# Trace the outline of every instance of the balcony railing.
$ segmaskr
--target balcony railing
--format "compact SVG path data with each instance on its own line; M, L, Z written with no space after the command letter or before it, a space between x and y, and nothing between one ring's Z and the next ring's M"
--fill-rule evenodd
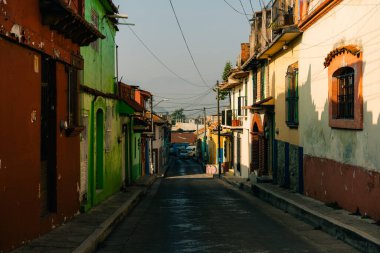
M242 123L240 119L236 117L238 112L238 110L237 109L233 110L231 109L227 109L223 111L222 112L222 126L229 127L237 127L242 126Z

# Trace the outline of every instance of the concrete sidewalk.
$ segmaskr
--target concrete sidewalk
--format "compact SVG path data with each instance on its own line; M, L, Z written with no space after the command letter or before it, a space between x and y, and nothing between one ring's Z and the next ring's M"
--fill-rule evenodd
M104 240L118 223L131 211L154 182L157 176L153 175L140 178L135 185L127 188L125 192L118 192L97 206L93 208L87 213L80 214L67 223L36 239L24 246L12 252L14 253L66 253L64 252L86 253L95 251L98 244Z
M370 253L380 252L380 226L375 224L373 220L367 219L351 214L347 211L340 209L329 208L325 203L316 200L269 183L252 183L244 179L236 177L227 174L222 176L222 180L242 190L253 194L259 198L286 212L323 231L343 241L357 249L363 252Z

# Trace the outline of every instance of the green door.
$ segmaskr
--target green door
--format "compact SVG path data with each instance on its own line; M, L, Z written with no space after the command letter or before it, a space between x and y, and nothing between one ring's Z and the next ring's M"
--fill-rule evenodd
M103 189L104 173L103 169L104 159L104 114L102 110L98 108L96 115L96 167L95 180L96 190L100 190Z

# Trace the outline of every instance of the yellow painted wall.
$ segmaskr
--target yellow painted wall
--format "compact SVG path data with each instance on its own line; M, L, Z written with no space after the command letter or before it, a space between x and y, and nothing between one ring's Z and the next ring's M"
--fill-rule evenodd
M274 90L275 102L275 133L277 129L279 134L275 134L275 138L282 141L290 143L290 144L299 145L299 138L300 138L298 129L292 129L287 126L286 121L285 88L286 90L286 74L288 66L298 61L299 59L299 49L301 40L301 36L297 38L289 45L287 50L283 50L273 56L269 64L269 87ZM301 125L302 121L299 120Z

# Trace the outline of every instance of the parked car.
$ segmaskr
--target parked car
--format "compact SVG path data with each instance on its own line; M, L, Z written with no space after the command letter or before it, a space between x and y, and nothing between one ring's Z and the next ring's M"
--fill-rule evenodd
M196 153L196 146L189 146L185 149L188 151L188 156L191 157L195 157Z
M188 150L186 149L181 149L179 152L179 158L182 159L187 159L189 157L188 154Z

